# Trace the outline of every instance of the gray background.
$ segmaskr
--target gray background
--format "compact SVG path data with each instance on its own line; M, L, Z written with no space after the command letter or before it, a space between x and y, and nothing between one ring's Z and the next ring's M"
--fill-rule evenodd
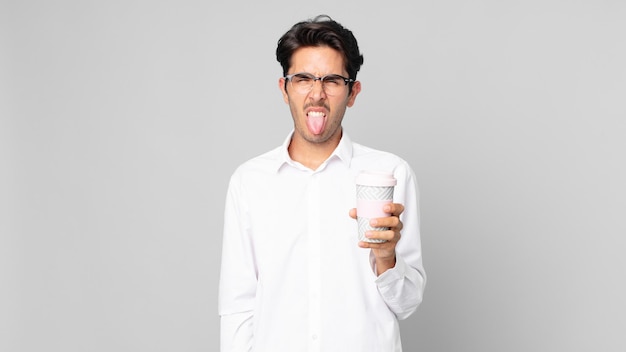
M421 187L424 263L429 276L425 302L402 326L406 351L626 351L625 235L626 123L626 4L622 1L427 1L407 2L317 1L214 2L210 1L39 1L2 1L0 11L0 351L216 351L218 347L217 289L224 196L229 175L239 163L278 145L291 128L290 116L276 85L281 70L273 55L277 38L295 22L325 12L353 30L366 58L361 73L363 91L344 123L353 140L403 156L416 170Z

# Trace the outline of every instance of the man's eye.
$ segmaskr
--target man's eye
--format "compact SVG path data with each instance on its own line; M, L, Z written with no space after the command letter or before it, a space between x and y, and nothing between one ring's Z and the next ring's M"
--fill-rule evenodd
M339 85L343 83L343 79L339 77L338 77L329 76L324 79L324 83L330 85Z
M293 77L293 81L296 83L307 83L312 81L312 78L304 75L297 75Z

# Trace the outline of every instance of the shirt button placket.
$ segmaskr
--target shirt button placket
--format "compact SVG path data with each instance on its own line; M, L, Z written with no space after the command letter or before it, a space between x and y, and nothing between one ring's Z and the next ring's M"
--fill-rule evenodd
M310 338L309 343L309 352L320 352L320 335L321 319L320 315L321 311L320 300L321 274L320 270L321 266L320 260L321 242L320 223L321 219L320 210L322 205L321 202L320 175L317 173L313 173L310 179L309 188L307 196L308 204L308 231L309 271L309 334Z

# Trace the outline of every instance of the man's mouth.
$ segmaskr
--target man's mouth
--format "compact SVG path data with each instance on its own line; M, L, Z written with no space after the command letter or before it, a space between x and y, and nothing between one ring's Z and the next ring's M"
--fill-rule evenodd
M321 111L309 111L306 116L306 123L308 128L310 132L316 135L320 134L323 130L325 125L326 119L326 114Z

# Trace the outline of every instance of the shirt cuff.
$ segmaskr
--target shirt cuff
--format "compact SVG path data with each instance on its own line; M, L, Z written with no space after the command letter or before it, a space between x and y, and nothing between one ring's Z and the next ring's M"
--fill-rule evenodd
M396 253L396 262L394 267L389 269L377 277L375 281L377 285L381 286L385 286L390 284L396 281L404 278L406 271L406 264L402 258ZM370 262L374 275L377 272L376 267L376 263L374 254L370 251Z
M379 275L376 279L376 283L383 286L387 285L395 281L403 279L406 272L406 264L402 258L396 252L396 265L392 268ZM374 256L374 252L370 251L370 264L372 271L376 276L376 257Z

